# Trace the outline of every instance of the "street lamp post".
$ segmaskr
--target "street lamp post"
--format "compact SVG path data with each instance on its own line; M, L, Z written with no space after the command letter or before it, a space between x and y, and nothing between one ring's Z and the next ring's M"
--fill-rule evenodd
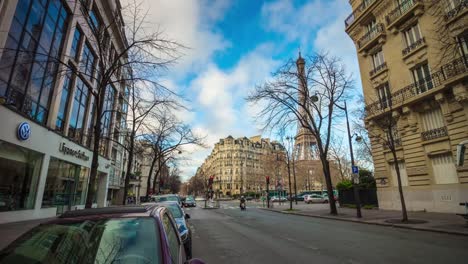
M357 218L361 218L362 217L361 210L361 206L359 192L358 185L357 183L359 175L357 174L353 174L353 188L357 213ZM350 152L351 164L353 168L355 166L352 145L352 138L355 134L352 137L350 130L348 115L346 102L345 102L343 107L336 105L340 109L344 110L346 118L347 128L348 137ZM358 135L356 138L357 142L361 139Z

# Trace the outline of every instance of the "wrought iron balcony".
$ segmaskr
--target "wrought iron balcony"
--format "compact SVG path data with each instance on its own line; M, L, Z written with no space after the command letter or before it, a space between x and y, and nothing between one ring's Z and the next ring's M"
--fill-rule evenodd
M385 69L387 69L387 64L388 63L384 62L383 63L376 67L372 70L371 70L369 74L370 74L370 77L372 77L378 73L384 70Z
M386 17L387 26L389 26L398 21L399 19L404 17L411 10L418 5L423 5L422 1L420 0L406 0L397 5L398 6L391 11L389 13Z
M383 102L383 103L379 101L366 105L366 111L369 116L379 114L389 110L388 108L393 105L396 106L409 102L415 97L419 95L428 93L433 89L454 80L468 73L468 60L462 57L461 57L442 66L439 71L433 72L431 75L424 79L406 86L391 94L390 98Z
M444 18L446 21L451 19L456 16L463 11L463 10L468 8L468 0L454 0L455 4L455 8L454 8L450 10L445 14Z
M426 131L425 131L421 133L422 139L424 141L426 141L438 138L443 137L448 135L446 126L442 127Z
M369 31L360 38L357 43L360 50L363 49L374 40L378 38L377 37L382 35L385 32L383 24L379 23L373 29Z
M425 43L425 39L426 38L422 37L404 49L402 51L402 55L405 56L411 52L412 51L423 45Z
M356 8L345 20L345 26L348 27L356 21L372 3L376 2L376 0L363 0Z

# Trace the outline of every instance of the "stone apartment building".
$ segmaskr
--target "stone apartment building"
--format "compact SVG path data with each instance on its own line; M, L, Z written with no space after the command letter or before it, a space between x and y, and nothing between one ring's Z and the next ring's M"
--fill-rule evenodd
M247 192L255 192L259 193L266 188L265 176L270 176L270 188L273 189L278 185L282 185L283 190L288 186L284 147L280 143L266 139L257 136L249 138L245 137L236 139L231 136L229 136L216 143L211 153L197 171L196 177L200 177L206 182L210 176L214 176L213 190L221 196L227 196L236 195Z
M99 28L108 24L120 14L120 2L114 0L88 1L46 0L0 0L0 119L1 123L0 136L0 223L50 217L65 211L84 207L88 184L92 153L91 129L95 116L92 106L95 102L93 92L97 86L94 76L98 61L98 48L97 43L90 40L90 27ZM97 193L94 206L106 206L122 190L125 158L123 148L112 141L123 143L123 137L126 127L126 83L117 83L108 87L104 104L103 125L104 137L114 137L114 141L106 140L100 146ZM107 42L98 44L122 51L126 44L122 29L122 17L111 27L106 27ZM64 65L81 68L80 74L66 73ZM60 58L61 64L47 58Z
M401 172L403 189L408 210L423 210L439 212L462 212L460 202L468 200L468 166L456 167L454 160L457 144L468 138L468 2L464 0L425 1L421 0L349 0L353 12L345 21L345 30L355 44L357 52L366 107L365 123L370 135L380 207L386 209L400 209L396 172L394 165L396 161ZM395 121L395 125L389 129L394 137L397 153L397 161L393 158L383 139L387 134L378 122L386 119Z

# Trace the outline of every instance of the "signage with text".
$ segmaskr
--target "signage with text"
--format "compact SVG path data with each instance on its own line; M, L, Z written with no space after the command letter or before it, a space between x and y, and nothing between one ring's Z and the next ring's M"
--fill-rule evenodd
M89 159L89 156L86 155L84 151L76 150L69 148L71 147L66 146L66 143L61 143L59 147L59 151L67 155L70 155L83 160L86 161L90 160Z

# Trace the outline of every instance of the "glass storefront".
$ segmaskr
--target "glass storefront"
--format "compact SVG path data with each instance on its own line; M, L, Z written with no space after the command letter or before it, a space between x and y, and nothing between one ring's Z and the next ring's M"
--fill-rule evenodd
M37 152L8 143L0 140L0 211L8 211L26 209L33 209L36 195L36 188L40 174L43 157L43 155Z
M89 169L51 157L47 176L43 199L42 203L42 207L57 207L57 213L61 213L65 211L70 210L72 206L85 204L87 186L88 184Z

